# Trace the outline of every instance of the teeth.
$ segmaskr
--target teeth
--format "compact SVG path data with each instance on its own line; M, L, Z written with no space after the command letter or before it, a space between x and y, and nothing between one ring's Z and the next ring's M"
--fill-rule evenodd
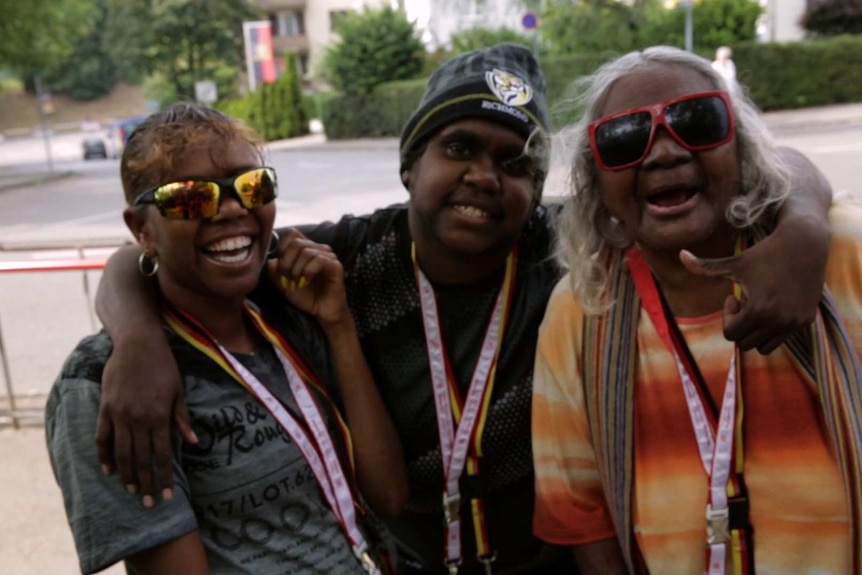
M237 263L245 260L249 256L250 250L245 249L240 252L236 254L232 255L223 254L219 253L212 253L210 256L212 259L222 263Z
M461 205L455 205L454 209L464 214L472 217L483 218L490 218L490 214L480 209L473 206Z
M236 236L238 237L229 238L222 240L211 245L206 248L208 252L222 252L239 250L250 246L252 242L252 238L248 236Z

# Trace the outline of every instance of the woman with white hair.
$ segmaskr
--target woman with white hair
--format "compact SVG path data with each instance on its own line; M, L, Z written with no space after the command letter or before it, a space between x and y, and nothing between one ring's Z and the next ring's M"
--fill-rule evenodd
M715 59L711 65L722 77L725 81L728 89L732 91L738 89L738 85L736 75L736 68L732 58L732 51L730 47L726 46L721 46L716 51Z
M708 61L675 48L656 47L626 55L596 71L585 93L585 114L573 130L572 198L562 220L560 260L570 270L554 290L540 332L534 373L533 448L537 488L534 530L539 538L571 547L582 572L587 573L772 573L860 573L862 542L859 520L862 515L862 403L858 354L862 346L862 211L848 206L833 206L830 215L833 236L824 291L815 322L766 356L744 351L722 336L722 312L747 296L730 279L693 274L683 263L693 257L730 257L764 238L789 191L784 166L752 103L737 92L730 92Z

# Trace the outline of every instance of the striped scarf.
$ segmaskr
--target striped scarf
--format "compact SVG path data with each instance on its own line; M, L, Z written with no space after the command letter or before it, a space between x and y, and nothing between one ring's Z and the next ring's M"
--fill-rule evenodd
M586 406L605 496L630 573L646 573L647 569L635 543L631 507L634 477L634 393L637 368L637 332L641 303L621 250L615 250L609 259L611 309L604 314L587 316L583 351ZM816 320L809 330L800 330L785 342L798 367L818 394L833 447L843 474L851 524L852 573L862 573L862 435L862 369L853 344L846 332L831 294L825 287Z

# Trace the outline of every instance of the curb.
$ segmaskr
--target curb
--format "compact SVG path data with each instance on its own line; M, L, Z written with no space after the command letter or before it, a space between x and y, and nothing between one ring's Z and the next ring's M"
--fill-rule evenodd
M374 138L367 138L348 140L328 140L324 134L313 134L296 138L270 142L266 144L267 151L318 151L333 152L356 151L386 151L399 150L399 139L394 137Z
M824 128L845 127L852 127L862 125L862 112L857 116L836 117L834 118L817 120L800 118L796 119L780 120L772 120L766 119L766 124L769 129L774 132Z
M19 188L23 188L47 183L75 176L77 172L68 171L57 172L45 174L39 174L23 175L19 177L12 176L7 178L0 178L0 191ZM4 182L3 179L12 180Z

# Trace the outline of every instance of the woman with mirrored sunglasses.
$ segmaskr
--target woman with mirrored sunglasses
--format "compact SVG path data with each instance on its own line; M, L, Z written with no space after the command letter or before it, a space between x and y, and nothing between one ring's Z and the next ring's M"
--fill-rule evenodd
M543 205L544 157L531 153L549 125L544 80L532 51L509 43L461 54L439 68L403 131L399 174L410 202L304 229L311 238L330 245L346 269L346 286L366 356L404 446L411 496L402 515L387 520L411 575L447 573L452 566L460 575L517 573L522 574L571 573L568 550L545 544L532 535L534 481L530 442L530 400L537 329L560 271L553 258L556 205ZM135 270L136 251L126 248L111 259L100 286L96 309L118 343L104 378L103 416L98 439L102 460L147 494L153 494L151 474L140 477L131 462L136 454L170 452L170 445L145 441L157 430L168 428L174 415L180 429L185 429L185 410L171 359L146 302L153 298ZM783 261L775 255L809 245L825 251L829 242L817 215L826 210L813 199L830 194L807 160L798 157L795 185L803 192L785 207L782 225L795 231L773 234L768 241L736 260L716 262L720 269L733 268L751 287L751 299L742 307L728 310L728 333L751 347L781 340L814 309L823 262L814 257ZM444 463L443 447L449 425L445 420L451 407L453 429L466 430L457 405L474 389L490 391L468 420L476 431L468 450L471 460L461 468ZM486 340L501 343L493 376L474 384ZM802 269L810 276L795 292L773 295L772 288ZM115 426L129 430L135 449L114 441L109 431ZM502 334L488 339L492 317L506 317ZM448 403L437 391L448 385L458 387ZM169 483L172 469L158 466L160 478ZM427 341L443 339L432 356ZM436 305L436 317L427 321L424 312ZM504 315L499 294L510 294ZM158 392L141 393L140 380ZM798 221L810 222L810 230L801 230ZM437 367L448 364L448 378Z
M837 204L829 211L833 234L826 278L815 321L767 355L746 351L723 336L722 312L747 299L745 287L726 277L704 277L690 268L691 257L730 258L764 241L790 192L784 164L753 104L739 92L723 93L723 82L707 60L675 48L656 47L626 55L600 68L585 84L583 118L568 131L574 155L571 200L561 225L561 262L569 271L553 293L540 332L534 372L533 449L537 481L536 532L541 538L571 546L582 573L631 573L693 574L758 573L846 575L862 570L862 366L862 208Z
M277 243L273 231L277 185L274 170L263 166L259 137L237 121L203 106L182 103L150 117L132 134L121 161L121 176L128 206L123 217L141 249L139 269L157 289L158 314L182 378L197 445L183 444L174 436L174 486L163 493L164 502L155 510L153 497L134 498L134 487L100 469L93 444L101 394L100 378L114 344L105 332L84 339L71 354L52 389L46 409L46 432L53 470L60 485L83 573L94 573L122 560L135 574L375 574L390 572L381 533L366 507L366 499L378 512L396 514L406 498L407 484L400 444L366 365L345 296L342 268L330 249L293 232ZM253 291L265 266L279 295ZM115 429L117 441L130 441L124 430ZM269 255L278 251L283 268Z

